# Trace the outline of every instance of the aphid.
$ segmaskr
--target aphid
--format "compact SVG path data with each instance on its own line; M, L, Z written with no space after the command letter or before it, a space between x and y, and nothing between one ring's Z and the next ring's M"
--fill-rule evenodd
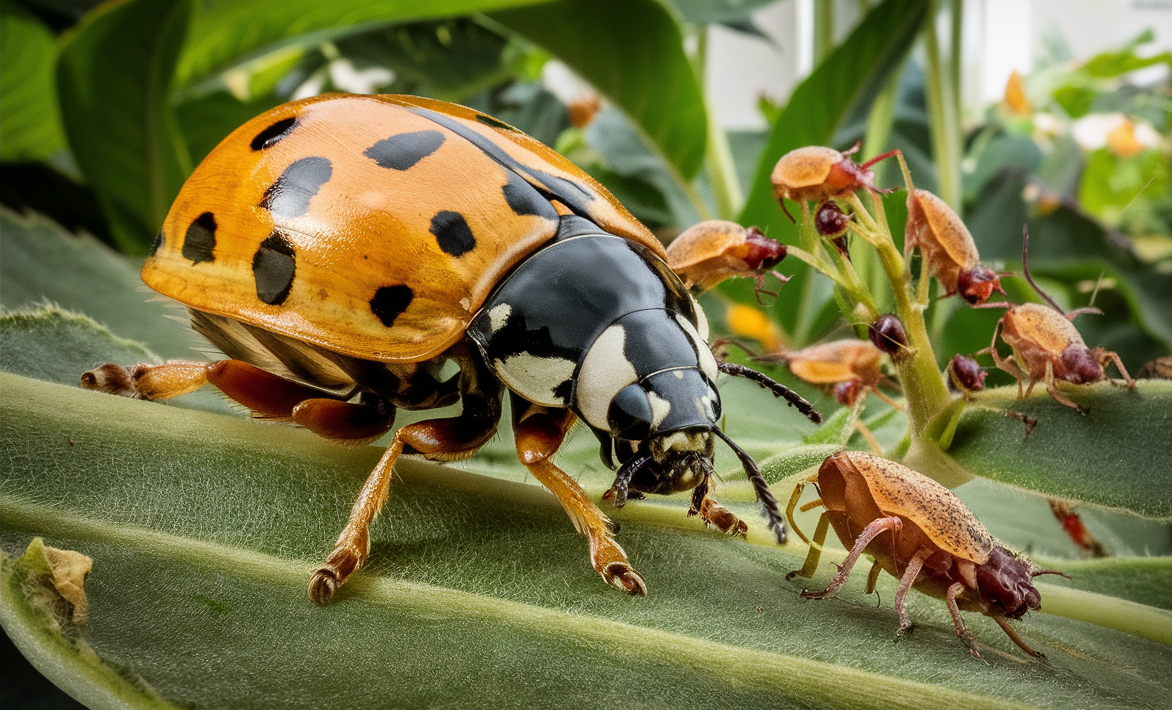
M974 358L957 354L952 357L947 367L949 378L949 384L969 401L973 400L973 394L984 389L984 382L988 374ZM1035 417L1011 410L1006 409L1000 411L1004 416L1022 421L1026 428L1025 440L1027 440L1039 421Z
M880 350L892 356L893 359L900 359L909 354L908 341L902 323L895 314L883 314L867 327L870 341Z
M420 421L400 428L363 487L331 554L312 575L308 594L323 605L368 558L370 523L387 497L394 461L405 454L446 461L469 457L494 436L507 392L518 458L556 496L577 528L588 537L591 563L607 583L632 594L646 594L646 585L616 541L607 519L553 459L575 419L582 418L601 443L601 460L618 469L611 497L620 506L631 492L665 493L692 490L694 509L709 525L738 533L738 520L711 500L715 441L724 440L739 457L779 541L784 539L784 520L755 462L722 432L718 372L749 377L819 421L806 401L754 370L716 361L708 348L705 314L666 262L663 247L604 188L566 159L497 119L460 106L417 97L331 95L284 104L254 119L228 136L191 175L173 205L141 274L148 286L187 305L194 327L231 359L213 363L169 363L110 374L110 365L87 374L82 382L101 387L122 380L123 393L164 400L210 383L263 418L290 420L340 443L365 443L391 430L397 408L432 409L460 402L463 411L453 418ZM451 360L460 373L441 380L441 368Z
M1069 503L1053 498L1047 498L1048 502L1052 512L1061 525L1064 531L1075 545L1089 553L1093 557L1098 558L1108 556L1105 548L1086 527L1078 513L1074 511Z
M786 245L768 238L755 226L745 227L729 221L709 220L687 229L673 240L666 250L668 266L682 278L687 287L705 291L730 277L748 277L756 279L757 289L763 289L765 274L785 258L787 251ZM783 282L789 279L773 270L774 275Z
M873 391L884 400L895 406L893 402L876 389L883 376L881 369L882 352L869 341L850 339L842 339L779 354L775 357L786 362L791 372L799 378L812 384L833 386L834 397L841 405L852 406L869 391Z
M830 240L844 259L849 260L850 256L847 240L845 233L849 223L849 219L833 200L825 200L815 212L814 221L815 228L819 235Z
M907 197L908 219L905 234L905 256L918 246L931 274L937 277L947 296L958 292L965 301L971 304L981 304L988 300L994 290L1004 293L1000 285L999 274L979 264L979 256L972 235L961 219L942 199L925 190L917 189Z
M966 394L982 391L984 387L984 382L989 373L984 370L974 358L957 354L951 358L947 367L950 382L956 390Z
M830 598L844 585L860 555L865 552L875 559L866 593L871 593L880 568L900 580L894 603L900 620L899 635L913 628L906 607L906 596L911 588L946 601L958 636L975 658L981 658L959 611L976 611L991 617L1025 653L1039 657L1005 621L1040 608L1041 598L1031 579L1046 572L997 543L971 511L950 490L905 466L861 452L842 451L827 457L817 474L798 483L786 509L792 529L811 547L803 568L787 575L810 578L816 569L830 525L849 553L826 589L815 592L802 590L801 597L812 599ZM797 527L792 516L806 484L814 483L821 498L802 507L803 512L819 505L826 509L818 522L812 543Z
M1059 392L1055 385L1056 380L1077 384L1088 384L1105 379L1104 367L1112 361L1130 388L1136 387L1117 354L1099 347L1092 350L1088 347L1071 321L1077 314L1089 312L1102 313L1096 309L1078 309L1067 314L1033 281L1028 268L1028 228L1023 233L1023 273L1029 283L1053 308L1038 304L988 304L1009 307L994 329L992 344L977 354L989 352L997 366L1017 379L1019 399L1030 396L1037 382L1042 381L1053 399L1086 415L1086 410ZM996 348L998 333L1013 351L1009 357L1002 358ZM1028 379L1029 383L1023 394L1022 382Z
M859 189L878 190L874 183L874 173L869 170L870 166L897 153L893 151L876 157L862 164L856 163L848 157L858 151L860 145L856 145L844 152L821 146L809 146L793 150L781 157L773 169L771 176L775 197L791 221L795 221L783 204L786 199L800 203L807 200L823 202L830 198L851 193Z
M1149 361L1142 366L1137 374L1138 377L1144 379L1172 379L1172 356L1165 356Z

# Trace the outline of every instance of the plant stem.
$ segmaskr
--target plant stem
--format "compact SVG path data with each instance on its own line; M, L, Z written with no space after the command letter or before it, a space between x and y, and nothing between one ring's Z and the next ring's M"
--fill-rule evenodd
M739 213L744 202L743 191L737 177L727 135L717 120L707 91L706 72L707 42L708 27L702 27L697 34L697 49L692 62L694 71L703 94L708 123L706 144L705 165L716 206L717 215L720 219L733 220Z
M874 246L892 289L897 313L904 326L910 352L903 357L893 359L906 397L912 437L917 439L933 416L951 400L937 364L927 331L922 309L915 303L907 277L904 258L896 248L888 230L881 197L875 192L871 196L872 207L879 220L873 219L856 193L848 197L857 217L862 217L854 226L855 232Z
M813 63L816 68L834 47L834 0L813 0L814 8L814 42Z
M952 84L952 73L944 70L935 24L941 0L932 0L923 31L927 61L926 91L929 111L934 160L937 169L940 197L959 213L961 205L959 118L956 111L955 88Z

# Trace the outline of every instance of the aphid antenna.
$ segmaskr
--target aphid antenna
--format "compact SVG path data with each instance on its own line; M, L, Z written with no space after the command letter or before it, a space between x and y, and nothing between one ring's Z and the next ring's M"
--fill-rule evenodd
M861 168L866 169L875 164L890 157L896 156L901 153L900 149L895 149L877 156L861 164ZM857 150L859 144L856 144L855 149L851 150Z
M1043 290L1040 287L1033 279L1028 266L1028 242L1029 238L1028 229L1028 225L1023 224L1023 247L1022 262L1023 274L1027 281L1036 292L1047 302L1060 313L1067 315L1063 308L1061 308L1053 298Z

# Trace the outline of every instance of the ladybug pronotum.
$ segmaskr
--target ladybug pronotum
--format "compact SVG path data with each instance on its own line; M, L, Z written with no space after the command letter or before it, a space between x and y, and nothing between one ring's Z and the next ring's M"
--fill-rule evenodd
M990 616L1025 653L1039 657L1005 621L1040 608L1041 598L1031 579L1040 574L1050 574L999 544L973 514L950 490L906 466L858 451L841 451L828 457L815 475L797 483L786 512L794 531L811 545L804 567L787 575L810 578L816 569L828 530L831 526L849 553L825 591L802 591L803 598L824 599L832 596L844 585L860 555L865 552L875 558L866 592L872 592L880 569L901 580L893 602L900 620L899 635L913 628L906 607L906 595L912 588L946 601L958 636L975 658L980 658L959 611L974 611ZM821 498L801 510L820 505L825 506L811 543L794 524L793 512L806 484L814 483Z
M464 107L416 97L331 95L284 104L246 123L225 139L191 175L175 201L141 274L147 285L187 306L194 327L230 358L214 363L175 362L126 370L109 364L83 376L83 385L149 399L168 399L209 383L262 417L288 420L342 443L367 443L391 430L397 408L420 410L462 403L460 415L402 426L369 477L331 554L311 576L309 596L322 605L368 559L370 523L387 498L393 463L404 453L445 461L469 457L494 435L508 392L517 454L529 471L554 494L589 542L591 563L606 582L628 593L646 594L646 585L612 535L608 521L574 480L552 462L572 424L581 418L600 441L602 461L618 472L608 497L621 506L630 494L692 491L692 512L723 532L742 532L745 525L711 498L715 441L721 438L737 453L780 542L785 521L754 461L720 430L721 402L715 384L719 372L749 376L818 422L820 416L796 394L748 368L717 362L708 347L705 314L665 262L664 248L604 188L563 157L500 121ZM450 360L460 366L458 375L440 380L441 367Z

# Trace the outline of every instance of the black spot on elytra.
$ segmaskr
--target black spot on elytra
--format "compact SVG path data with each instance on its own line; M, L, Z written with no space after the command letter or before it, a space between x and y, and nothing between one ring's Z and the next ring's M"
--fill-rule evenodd
M446 253L455 257L459 257L476 247L476 241L470 228L463 215L457 212L444 210L438 213L431 220L430 232L436 237L439 247Z
M392 327L394 322L399 315L406 310L413 300L413 291L409 286L401 285L385 286L379 288L370 302L371 311L387 328Z
M314 156L300 159L288 166L281 175L266 191L260 206L268 210L276 217L288 219L302 216L308 212L310 200L332 176L332 164L328 159Z
M559 215L547 199L541 196L535 188L514 172L506 169L507 181L503 188L504 199L516 215L532 215L539 216L555 221L559 219Z
M165 240L163 231L160 231L156 236L150 248L149 256L155 256L156 254L163 245Z
M275 232L263 241L254 256L252 264L258 299L269 305L280 305L288 297L295 275L295 258L293 244L281 234Z
M463 123L449 116L422 107L413 107L408 110L448 129L472 143L494 161L524 178L548 199L557 199L577 214L589 217L592 203L601 197L588 185L579 183L549 173L530 165L523 164L493 142L491 137L480 134ZM516 130L482 114L477 114L478 121L491 125L499 124L509 130Z
M265 129L255 136L250 145L253 151L259 151L270 147L289 135L296 122L296 117L290 117L277 121Z
M483 114L478 113L475 117L478 122L496 128L512 132L517 132L517 129L493 117Z
M376 143L364 151L364 155L377 163L380 167L402 171L407 170L436 151L443 144L445 137L440 131L426 130L395 135Z
M195 219L188 228L185 235L182 250L183 257L192 261L193 265L202 262L214 262L215 234L217 226L214 216L211 212L204 212Z

